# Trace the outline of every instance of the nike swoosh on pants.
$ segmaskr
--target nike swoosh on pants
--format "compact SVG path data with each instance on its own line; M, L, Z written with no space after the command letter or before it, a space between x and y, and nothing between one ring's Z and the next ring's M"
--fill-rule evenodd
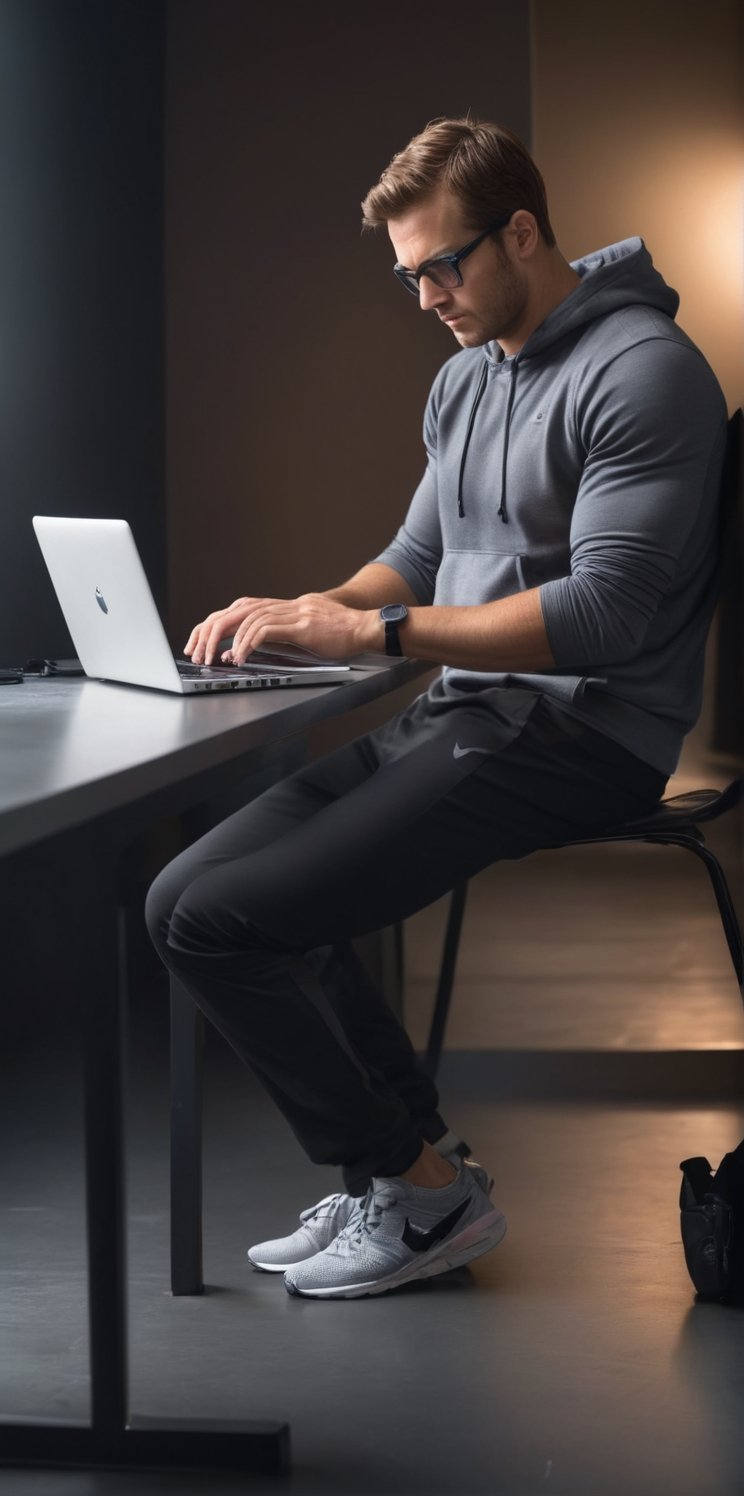
M467 754L472 753L490 754L491 750L474 746L470 747L461 748L459 744L456 744L453 751L453 758L458 759Z

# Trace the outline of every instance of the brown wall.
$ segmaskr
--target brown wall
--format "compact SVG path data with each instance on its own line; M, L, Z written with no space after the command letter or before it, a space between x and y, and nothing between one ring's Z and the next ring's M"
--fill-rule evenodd
M680 321L702 347L722 381L731 408L744 401L742 350L742 14L741 0L546 0L496 0L470 8L466 24L453 26L451 0L432 0L424 12L377 0L346 7L324 0L312 7L283 0L262 8L248 0L169 0L166 107L167 448L170 620L173 643L180 646L195 620L244 592L285 595L332 585L376 553L395 528L422 468L421 417L430 379L455 345L394 283L386 236L360 236L359 202L392 153L432 115L468 110L499 119L531 143L546 177L559 241L570 257L635 233L642 234L663 274L681 293Z
M701 347L722 381L731 410L744 402L744 256L742 208L744 165L744 71L742 43L744 8L738 0L580 0L533 0L533 149L549 186L552 215L561 247L570 258L637 233L644 238L659 269L681 295L679 321Z
M467 24L453 24L452 0L430 0L423 10L382 0L308 6L279 0L263 7L240 0L171 0L168 23L166 190L168 493L170 616L175 645L198 617L246 592L285 595L335 584L378 551L396 527L422 469L421 420L429 383L455 344L393 281L391 249L384 237L361 236L359 203L392 154L433 115L467 111L497 118L529 138L529 7L502 0L469 7Z

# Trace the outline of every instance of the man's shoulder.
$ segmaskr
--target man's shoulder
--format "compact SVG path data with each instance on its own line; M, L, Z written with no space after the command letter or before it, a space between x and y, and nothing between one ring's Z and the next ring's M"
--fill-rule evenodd
M632 308L612 314L612 326L601 341L584 340L581 359L575 363L572 378L574 408L585 445L591 445L594 420L618 419L622 413L631 413L635 429L644 424L658 433L665 427L672 433L683 427L698 433L706 427L715 437L726 417L725 400L717 376L696 344L670 319L648 308Z
M610 313L587 330L581 342L574 368L574 387L586 392L608 387L624 389L636 397L640 388L654 381L662 383L670 395L683 389L704 394L715 401L721 394L719 382L703 352L674 320L653 307L629 305Z
M647 305L631 303L625 306L610 310L588 326L581 340L584 349L591 347L596 351L601 351L606 359L610 360L620 353L653 342L687 348L702 358L702 354L692 340L672 318L659 308Z

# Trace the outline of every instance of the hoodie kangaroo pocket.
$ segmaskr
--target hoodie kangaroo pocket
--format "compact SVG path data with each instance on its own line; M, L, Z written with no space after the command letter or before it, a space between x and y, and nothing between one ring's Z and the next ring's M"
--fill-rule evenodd
M434 601L436 605L453 606L468 606L492 602L525 590L529 584L525 581L526 557L518 552L506 552L502 550L449 550L444 553L438 572Z

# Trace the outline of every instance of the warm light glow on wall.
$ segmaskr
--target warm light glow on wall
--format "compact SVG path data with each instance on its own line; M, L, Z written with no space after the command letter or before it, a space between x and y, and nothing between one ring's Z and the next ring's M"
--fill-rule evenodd
M680 138L662 151L651 152L650 168L636 187L635 206L659 269L682 296L679 320L715 366L732 407L744 398L742 349L744 330L744 163L741 143L728 134L698 133L691 139Z
M732 305L741 296L744 283L744 166L743 153L739 142L722 140L699 162L700 180L703 184L702 199L692 243L700 262L711 269L711 293L715 304Z
M533 150L548 184L553 222L563 251L571 258L636 233L643 237L659 270L681 295L679 321L709 359L722 383L730 409L744 403L744 119L740 82L742 24L738 0L713 0L705 7L677 7L664 0L609 0L600 8L586 0L565 0L557 7L548 0L533 0Z

